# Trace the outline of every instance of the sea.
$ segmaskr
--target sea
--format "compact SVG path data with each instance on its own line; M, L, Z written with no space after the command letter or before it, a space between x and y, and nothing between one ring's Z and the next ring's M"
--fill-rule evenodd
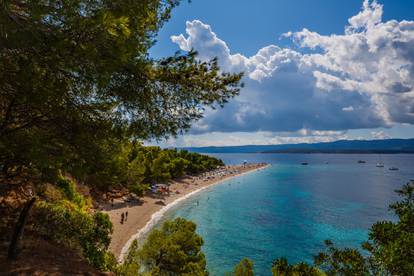
M208 269L211 275L226 275L242 258L246 257L253 261L255 275L271 275L272 262L278 257L285 257L291 262L305 261L312 264L314 255L324 250L324 240L330 239L339 247L352 247L361 249L361 243L367 240L370 226L378 221L397 219L388 208L389 204L399 199L395 191L414 178L414 155L408 154L379 155L374 154L211 154L221 159L227 164L240 164L244 162L265 162L272 165L268 168L237 177L208 188L171 208L160 222L180 216L197 223L197 231L204 239L203 251L206 256ZM385 165L381 168L375 165L380 162ZM388 170L393 166L400 170ZM367 163L357 163L362 159ZM302 165L305 161L309 165Z

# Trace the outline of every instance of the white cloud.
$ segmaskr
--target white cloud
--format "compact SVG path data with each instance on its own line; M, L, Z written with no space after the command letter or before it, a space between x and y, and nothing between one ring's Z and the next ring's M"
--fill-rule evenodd
M390 138L389 134L388 136L384 131L372 131L371 134L372 138L375 139L386 139Z
M394 20L382 22L383 6L374 1L364 0L363 11L348 20L350 25L345 28L345 34L324 36L306 29L291 35L301 47L318 48L322 50L323 54L309 54L303 56L303 60L307 66L317 68L314 72L317 87L324 90L342 89L346 91L355 91L369 95L376 114L383 119L385 126L395 123L414 123L414 118L412 110L414 103L414 21L403 21L399 22Z
M370 2L366 0L360 13L350 18L343 34L324 35L305 29L298 32L288 32L283 36L290 37L301 47L309 48L311 52L303 53L296 50L270 45L258 50L256 54L250 57L239 54L233 54L225 42L214 33L210 26L198 20L186 23L186 35L171 36L171 39L184 51L195 49L203 61L217 56L222 70L229 72L246 72L244 80L246 85L239 96L234 99L221 110L208 111L205 117L190 130L194 134L214 132L296 132L305 129L309 131L338 131L350 129L389 127L397 123L414 124L414 21L382 21L383 6L374 1Z
M361 29L366 28L371 28L382 21L382 6L375 1L371 3L367 0L364 0L363 4L363 8L361 12L357 15L352 17L348 20L349 24L347 28L347 33L352 33Z
M350 112L354 111L354 107L352 106L346 106L348 107L343 107L342 110L346 112Z

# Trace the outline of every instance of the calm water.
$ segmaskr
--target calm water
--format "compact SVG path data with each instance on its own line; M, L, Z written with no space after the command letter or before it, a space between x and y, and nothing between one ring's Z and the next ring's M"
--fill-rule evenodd
M164 218L183 217L196 222L198 226L198 233L203 236L205 243L203 250L207 256L208 268L212 275L223 275L227 271L231 271L233 266L243 257L247 257L254 261L256 275L270 275L271 262L277 257L286 256L290 262L312 261L312 256L323 249L323 240L330 239L340 246L351 246L356 247L367 238L367 231L374 222L384 219L394 219L386 206L398 198L393 191L414 178L414 155L381 155L301 154L215 154L228 164L238 164L246 160L250 162L267 162L273 165L270 168L227 181L193 197L168 212ZM378 168L374 165L381 160L385 164L385 168ZM389 166L399 167L400 171L388 171ZM358 159L366 160L367 164L357 164ZM309 166L301 166L300 162L309 162Z

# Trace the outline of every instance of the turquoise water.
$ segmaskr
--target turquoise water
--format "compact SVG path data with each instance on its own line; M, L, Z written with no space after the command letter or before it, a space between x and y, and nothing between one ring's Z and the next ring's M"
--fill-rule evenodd
M219 185L214 186L178 205L166 213L165 219L181 216L198 224L198 233L203 236L205 243L203 247L211 275L223 275L237 264L241 258L247 257L254 261L255 275L270 275L271 262L277 257L286 256L290 262L312 261L312 256L323 249L323 240L330 239L340 246L351 246L356 247L367 238L367 230L377 220L394 219L386 206L398 198L393 191L414 177L414 155L378 155L296 154L215 154L229 164L236 164L246 160L250 162L266 162L273 165L269 168L229 180ZM385 164L385 168L377 168L374 164L381 161ZM400 171L388 171L389 166L399 167ZM368 160L366 164L357 164L358 159ZM309 166L301 166L300 162L309 162Z

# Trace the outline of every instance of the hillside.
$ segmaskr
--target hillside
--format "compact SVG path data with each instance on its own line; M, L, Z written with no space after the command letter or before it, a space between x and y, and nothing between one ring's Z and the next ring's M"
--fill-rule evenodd
M382 140L339 140L334 142L312 143L287 144L277 145L248 145L238 146L208 147L190 147L184 148L190 151L201 153L382 153L386 154L395 153L414 153L414 139L386 139Z

